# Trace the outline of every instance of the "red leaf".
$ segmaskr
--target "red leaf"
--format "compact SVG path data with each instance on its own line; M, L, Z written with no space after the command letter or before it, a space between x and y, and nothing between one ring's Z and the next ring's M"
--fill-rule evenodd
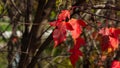
M52 26L56 27L56 21L52 21L54 22L50 22L50 26Z
M58 20L65 20L66 18L70 18L70 11L68 10L62 10L60 14L58 16Z
M77 19L73 19L69 20L69 22L72 26L74 30L71 31L72 35L72 38L75 39L79 37L82 32L81 26L79 24Z
M85 44L85 42L82 38L78 38L77 37L76 42L73 48L72 49L71 48L69 52L71 53L70 60L73 66L75 66L75 64L78 60L80 55L81 56L82 56L82 52L79 50L80 46Z
M106 35L110 35L109 29L107 28L102 28L99 32L99 34Z
M120 29L116 29L115 32L117 35L117 37L119 33L120 35Z
M110 67L111 68L120 68L120 61L116 60L112 61L112 63Z
M59 27L62 22L63 21L58 20L56 21L50 22L50 25L55 27Z
M101 43L101 45L102 51L103 51L107 50L110 46L109 40L109 36L105 35L107 36L102 36L102 39L100 43Z
M70 57L70 60L73 66L75 66L75 65L79 58L79 56L82 56L82 52L78 49L76 49L74 48L69 51L72 53Z
M66 23L66 26L67 30L73 30L73 28L70 23Z
M77 20L77 21L81 26L85 27L86 25L86 23L82 20Z
M120 30L116 29L117 28L109 28L105 27L107 28L103 28L99 31L99 35L100 33L103 37L102 36L101 46L103 51L107 50L109 48L113 49L111 50L113 51L117 49L119 44L118 34L119 36L118 32L119 34L120 32L119 33Z
M53 32L53 39L55 43L54 47L55 47L59 44L65 40L66 40L66 30L62 29L55 29Z
M55 47L59 44L66 40L66 33L67 29L72 30L73 30L72 26L68 23L63 21L64 22L60 21L55 22L57 23L56 26L56 28L53 32L53 39L55 42L54 48Z
M85 45L85 42L83 38L77 38L75 41L75 46L73 46L77 49L81 48L80 47L80 45Z
M113 50L113 51L117 49L119 44L119 39L116 37L109 37L109 42L110 40L111 47Z

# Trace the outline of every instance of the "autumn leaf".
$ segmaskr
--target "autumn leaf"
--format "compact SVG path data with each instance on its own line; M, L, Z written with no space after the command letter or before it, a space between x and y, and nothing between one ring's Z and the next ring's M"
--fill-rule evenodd
M57 25L57 21L54 21L49 23L50 25L51 26L56 27Z
M75 66L76 62L79 60L79 56L82 56L82 52L78 49L76 49L74 48L69 51L72 53L70 57L70 60L73 66Z
M74 47L68 51L71 53L70 60L73 66L75 66L75 64L78 60L80 55L81 56L82 56L82 52L78 49L82 46L80 45L85 45L85 43L84 39L79 37L82 32L82 27L85 27L86 25L84 21L75 19L71 18L73 19L70 19L70 13L69 10L65 10L61 11L62 12L58 15L58 19L57 20L50 23L51 26L55 27L54 31L53 32L53 39L55 44L54 47L55 47L61 43L66 40L66 36L67 30L70 30L72 34L72 38L74 39ZM65 22L67 18L71 20L67 21L69 22Z
M109 35L110 35L109 27L108 29L107 27L105 28L100 29L99 34L104 35L102 36Z
M80 47L80 45L85 45L85 43L84 39L79 37L79 38L76 39L74 43L75 43L74 47L77 49L81 48Z
M102 51L103 51L107 50L110 46L109 40L109 36L105 35L106 36L102 36L100 43L101 43L101 47Z
M54 47L55 47L62 42L66 40L66 30L59 29L55 29L53 32L53 39L55 43Z
M112 49L115 50L118 48L119 43L119 39L116 37L110 37L109 35L109 39L111 46Z
M78 25L81 25L82 27L86 27L87 26L85 22L84 21L79 19L79 20L76 21L80 24Z
M73 30L73 28L70 23L65 23L66 29L69 30Z
M65 22L66 18L70 18L70 11L68 10L62 10L60 14L58 15L58 19L56 21L50 22L50 25L56 28L55 29L53 32L53 39L55 43L54 47L55 47L59 44L66 40L66 31L69 30L73 30L73 28L70 23Z
M53 32L53 39L55 43L54 47L55 47L59 44L66 40L66 31L69 30L73 30L72 26L68 23L63 21L64 22L55 22L57 23L56 28Z
M120 34L120 29L116 28L115 31L114 31L117 36L119 36Z
M74 20L73 18L69 20L69 23L72 25L73 29L71 32L72 34L72 38L75 39L79 37L82 32L82 30L81 26L85 27L86 25L84 21L75 19Z
M58 20L66 20L66 18L70 18L70 11L68 10L62 10L60 14L58 16Z
M71 53L70 58L70 60L73 66L75 66L76 62L79 60L79 56L82 56L82 52L78 49L82 46L80 45L85 45L85 41L81 38L77 38L76 41L76 42L73 48L72 49L71 48L69 52Z
M110 68L120 68L120 61L116 60L112 61Z
M101 45L102 51L104 51L110 49L112 49L112 51L116 50L118 48L119 42L118 35L120 34L120 30L115 28L111 28L113 27L109 28L105 27L107 28L102 28L99 32L100 35L101 33L102 37Z

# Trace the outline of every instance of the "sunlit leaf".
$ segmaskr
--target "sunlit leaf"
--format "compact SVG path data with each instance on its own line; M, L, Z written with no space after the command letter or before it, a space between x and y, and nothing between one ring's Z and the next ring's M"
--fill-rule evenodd
M69 23L72 25L73 29L71 32L72 34L72 38L75 39L79 37L82 32L82 30L81 26L86 26L85 22L84 22L81 20L73 19L73 18L69 20Z
M66 18L70 18L70 11L68 10L62 10L60 14L58 16L58 20L66 20Z

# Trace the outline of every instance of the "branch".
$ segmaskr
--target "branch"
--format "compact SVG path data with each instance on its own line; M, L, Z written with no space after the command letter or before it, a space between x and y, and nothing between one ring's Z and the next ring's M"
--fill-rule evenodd
M104 5L96 5L92 6L89 6L93 9L110 9L118 11L120 11L120 7L117 7L113 5L106 5L108 6Z
M80 12L81 12L93 15L94 16L96 16L104 18L115 21L120 22L120 20L114 18L110 18L102 15L98 15L84 10L80 10Z
M22 15L22 13L20 9L18 9L18 8L14 2L13 0L10 0L11 3L16 10L17 12L18 10L18 13Z
M49 45L52 40L52 32L50 35L44 42L40 47L38 50L37 54L32 58L31 62L28 66L27 68L33 68L35 64L36 64L38 59L39 59L40 55L45 48Z
M88 8L95 9L109 9L113 10L120 11L120 7L118 7L114 5L109 4L109 5L102 4L100 5L95 5L91 4L93 5L85 4L83 5L77 6L72 6L75 8L81 8L81 6L84 6L86 10L87 9L90 9Z

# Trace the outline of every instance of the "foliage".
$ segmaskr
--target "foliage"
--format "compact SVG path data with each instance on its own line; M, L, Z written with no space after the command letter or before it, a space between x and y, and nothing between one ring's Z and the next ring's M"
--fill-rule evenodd
M120 19L120 1L118 0L1 0L0 3L0 43L4 43L4 46L0 45L0 68L7 68L5 67L12 68L65 68L119 68L120 64L120 60L119 62L120 56L120 42L119 44L120 38L120 23L119 25ZM5 31L9 31L13 34L9 37L11 38L6 38L3 34ZM20 36L16 35L18 30L20 31Z
M68 51L71 53L70 58L70 60L73 66L75 67L76 63L79 59L80 58L78 57L83 55L81 51L79 50L81 45L85 45L85 42L83 38L80 38L80 36L82 33L82 28L81 28L82 26L86 28L86 23L84 21L76 19L71 18L70 15L71 12L69 11L73 11L73 9L71 10L62 10L60 14L59 13L57 21L51 22L50 25L55 27L55 30L53 32L53 37L55 45L53 46L55 47L61 43L65 41L66 41L66 30L69 30L71 33L74 43L74 44L73 48ZM99 29L99 32L96 33L100 39L98 40L100 45L101 45L101 52L102 54L106 53L110 54L111 52L115 52L118 48L119 43L119 39L120 29L112 27L109 28L106 24L106 26ZM101 26L102 23L98 23L98 26ZM113 66L110 67L114 67L114 63L113 61ZM89 30L90 28L85 29L87 30L87 29ZM67 29L67 27L69 28L71 29ZM74 10L76 7L74 8L73 6Z

